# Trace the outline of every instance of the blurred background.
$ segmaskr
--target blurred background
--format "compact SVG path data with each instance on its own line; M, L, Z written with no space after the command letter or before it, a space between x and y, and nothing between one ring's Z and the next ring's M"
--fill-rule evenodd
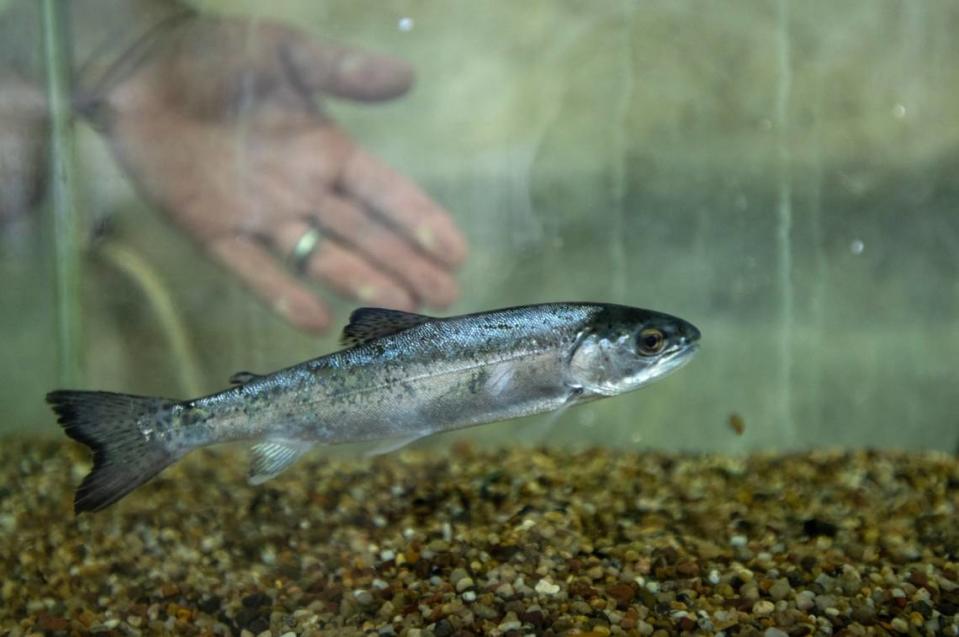
M317 37L394 55L411 62L418 80L409 95L374 106L330 99L325 108L358 142L411 178L450 212L470 244L470 255L458 275L461 295L442 315L560 299L617 302L678 314L703 330L703 346L695 361L679 373L642 391L552 416L496 424L424 441L428 446L466 437L480 444L553 444L736 452L833 446L955 450L959 439L959 44L959 5L947 0L920 3L862 0L842 2L544 1L476 3L468 0L399 0L232 2L211 0L193 5L210 15L227 11L255 23L274 19ZM140 197L90 124L80 119L73 128L75 237L66 237L51 196L42 197L32 211L0 225L0 433L60 435L42 396L65 381L89 388L180 397L220 390L236 370L269 371L332 351L354 302L317 288L336 314L325 337L300 332L275 315Z

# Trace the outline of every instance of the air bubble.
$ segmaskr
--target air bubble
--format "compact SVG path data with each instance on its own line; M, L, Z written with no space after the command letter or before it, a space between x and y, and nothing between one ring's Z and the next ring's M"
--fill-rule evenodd
M414 26L414 22L412 18L408 17L401 17L398 22L398 26L399 30L404 32L408 32L412 30Z
M850 244L849 248L851 253L858 256L862 254L864 250L864 242L859 239L854 239Z

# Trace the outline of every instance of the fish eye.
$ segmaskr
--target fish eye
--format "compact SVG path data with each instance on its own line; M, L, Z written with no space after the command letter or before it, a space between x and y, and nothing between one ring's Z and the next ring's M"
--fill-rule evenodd
M659 354L664 349L666 342L665 336L662 331L656 328L646 328L640 331L637 340L638 348L641 354L649 356Z

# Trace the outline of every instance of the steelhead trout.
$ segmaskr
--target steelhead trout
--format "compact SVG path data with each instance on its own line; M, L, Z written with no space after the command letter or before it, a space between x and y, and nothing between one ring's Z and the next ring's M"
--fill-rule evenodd
M688 322L660 312L608 304L558 303L517 307L441 319L387 309L363 308L354 311L343 333L344 349L270 374L238 373L231 378L234 387L206 396L185 401L96 391L55 390L46 396L67 435L92 449L93 467L76 492L75 511L95 511L112 504L191 451L204 446L237 441L253 442L249 480L256 485L278 475L314 445L383 440L391 449L435 433L544 412L637 389L686 364L696 350L701 332Z

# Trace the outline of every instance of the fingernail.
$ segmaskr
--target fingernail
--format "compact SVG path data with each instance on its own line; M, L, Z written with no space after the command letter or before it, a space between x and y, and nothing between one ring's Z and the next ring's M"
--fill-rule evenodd
M418 243L424 248L431 251L436 247L436 237L435 233L431 227L425 224L418 226L415 232L415 237Z
M378 297L379 291L377 287L372 285L361 285L356 289L354 293L357 299L364 302L369 302Z
M359 54L347 52L340 56L337 62L337 71L342 75L347 76L351 76L355 73L359 73L365 70L367 59L365 56Z
M285 297L279 297L274 301L272 306L274 312L282 316L288 320L290 319L290 305L289 300Z

